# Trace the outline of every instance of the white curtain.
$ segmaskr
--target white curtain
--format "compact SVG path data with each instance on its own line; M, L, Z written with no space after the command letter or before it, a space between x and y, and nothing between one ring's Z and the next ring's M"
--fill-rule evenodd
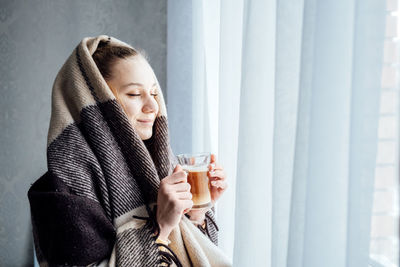
M227 172L229 188L217 204L217 217L220 227L220 246L233 260L234 266L360 267L369 265L369 245L374 171L376 156L380 85L383 50L386 2L381 0L203 0L193 0L193 118L193 150L214 151Z

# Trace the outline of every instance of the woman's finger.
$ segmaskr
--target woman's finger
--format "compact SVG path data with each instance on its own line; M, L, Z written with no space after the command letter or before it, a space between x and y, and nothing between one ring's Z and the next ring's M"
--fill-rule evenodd
M211 154L210 163L216 162L216 155L215 154Z
M174 184L178 183L187 182L187 173L185 171L181 170L180 170L167 177L162 180L163 181L169 184Z
M193 201L191 200L182 200L181 203L182 211L184 211L188 209L190 210L191 209L193 205Z
M191 186L190 185L190 184L186 182L184 183L179 183L171 185L170 184L169 191L178 192L186 192L190 191Z
M217 170L213 171L210 171L209 173L209 177L217 177L223 180L225 180L226 176L225 172L221 170Z
M185 200L191 200L192 198L192 194L190 192L184 191L186 192L177 192L176 195L178 198L178 199Z
M218 180L214 180L216 181L211 181L211 185L217 188L226 189L228 185L226 182L227 181Z
M213 170L218 170L216 169L220 170L224 170L223 169L222 165L221 165L216 162L212 163L211 162L209 166L211 167L208 169Z

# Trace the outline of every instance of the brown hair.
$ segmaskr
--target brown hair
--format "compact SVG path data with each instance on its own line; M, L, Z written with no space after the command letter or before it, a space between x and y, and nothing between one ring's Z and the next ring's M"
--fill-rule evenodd
M148 61L148 57L144 50L136 50L127 46L109 45L109 41L100 41L96 50L92 56L100 72L106 81L110 80L112 77L112 67L116 61L122 59L126 59L130 57L139 55ZM121 105L127 114L124 104L119 97L118 92L113 88L109 85L110 88L116 99Z

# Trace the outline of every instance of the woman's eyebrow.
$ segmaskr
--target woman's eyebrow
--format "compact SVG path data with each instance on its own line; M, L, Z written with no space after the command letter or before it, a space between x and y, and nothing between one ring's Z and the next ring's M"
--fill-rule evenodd
M144 87L144 85L140 83L136 83L133 82L129 83L125 85L122 86L122 88L125 88L131 86L139 86ZM151 87L153 87L157 85L155 82Z

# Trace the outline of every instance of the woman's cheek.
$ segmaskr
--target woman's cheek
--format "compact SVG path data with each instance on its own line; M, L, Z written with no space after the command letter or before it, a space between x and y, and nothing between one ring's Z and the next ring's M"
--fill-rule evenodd
M132 119L136 119L139 109L140 111L139 107L139 104L137 103L133 103L133 101L129 101L127 105L126 106L127 111L129 115Z

